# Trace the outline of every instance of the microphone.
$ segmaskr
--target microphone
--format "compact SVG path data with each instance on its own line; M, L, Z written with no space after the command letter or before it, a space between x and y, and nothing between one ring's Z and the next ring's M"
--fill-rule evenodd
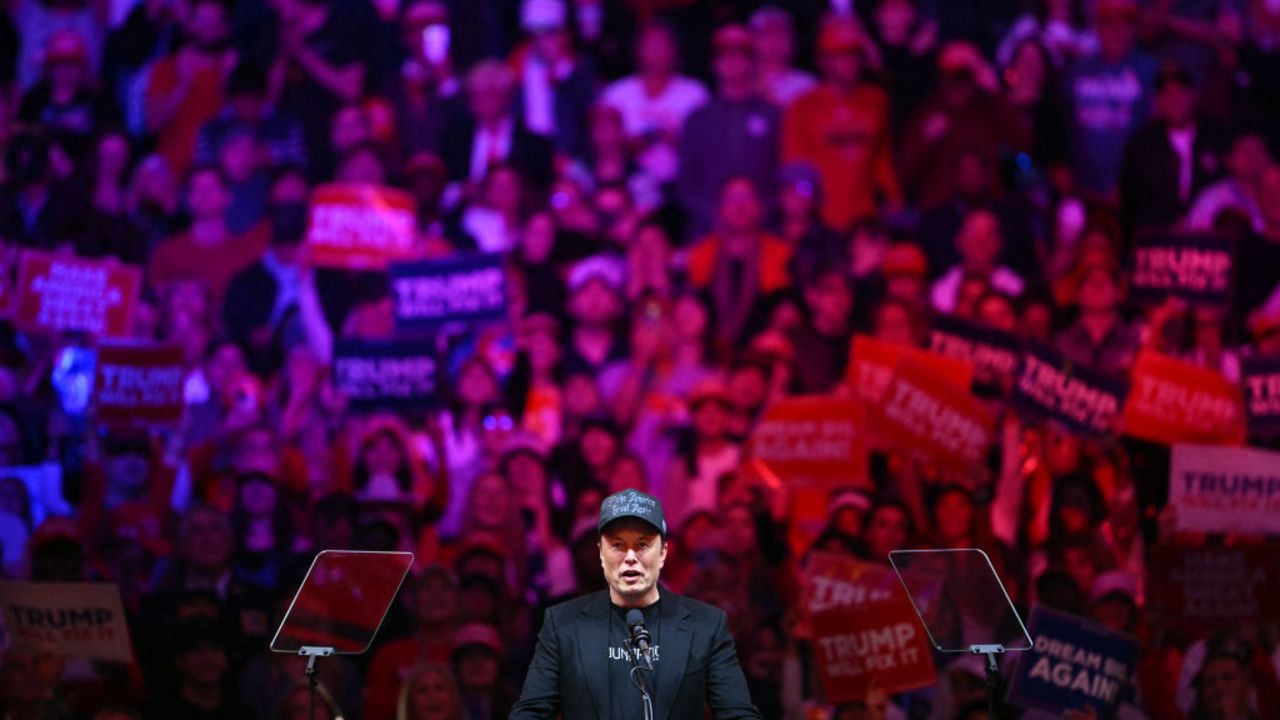
M626 622L629 629L632 642L639 654L644 656L646 664L650 664L650 649L651 635L645 627L643 613L638 609L632 608L626 614Z

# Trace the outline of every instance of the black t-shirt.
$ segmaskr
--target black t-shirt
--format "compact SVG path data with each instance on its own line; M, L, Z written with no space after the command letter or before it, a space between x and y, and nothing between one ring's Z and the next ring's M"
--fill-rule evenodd
M627 609L611 604L612 611L610 618L609 641L606 658L609 668L610 696L610 711L607 716L613 720L641 720L643 716L641 693L632 683L630 674L633 664L629 648L630 632L626 622ZM645 626L652 638L650 643L654 672L642 671L645 685L651 699L657 699L656 671L660 658L660 635L659 620L661 600L642 609Z

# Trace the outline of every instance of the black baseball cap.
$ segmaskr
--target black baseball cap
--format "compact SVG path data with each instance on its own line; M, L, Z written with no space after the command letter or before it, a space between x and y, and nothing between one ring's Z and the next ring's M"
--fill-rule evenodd
M653 526L664 538L667 534L667 527L661 501L654 496L634 489L627 489L606 497L602 502L598 527L598 531L602 532L609 523L626 518L636 518Z

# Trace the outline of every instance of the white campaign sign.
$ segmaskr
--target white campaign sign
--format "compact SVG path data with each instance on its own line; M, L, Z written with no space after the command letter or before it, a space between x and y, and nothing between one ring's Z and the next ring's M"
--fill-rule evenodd
M1197 532L1223 533L1230 532L1280 534L1280 453L1242 447L1178 444L1173 446L1170 476L1169 502L1175 507L1178 529Z

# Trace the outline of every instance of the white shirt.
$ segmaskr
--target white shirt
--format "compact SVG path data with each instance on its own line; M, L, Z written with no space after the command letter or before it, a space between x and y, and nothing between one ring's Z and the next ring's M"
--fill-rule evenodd
M1195 131L1194 125L1183 129L1170 129L1168 135L1169 142L1174 151L1178 155L1179 165L1178 188L1178 196L1180 200L1188 200L1191 193L1193 170Z
M678 170L678 156L674 141L678 136L686 118L708 100L708 92L698 81L682 76L673 77L657 95L648 95L641 77L633 75L617 81L607 87L602 95L602 102L618 110L622 118L625 132L632 138L655 136L654 141L642 151L637 159L641 167L662 182L673 180Z
M572 62L564 61L552 67L539 58L530 56L524 64L522 75L522 94L525 126L530 132L546 136L554 136L556 131L555 104L555 83L565 78L573 71Z
M485 128L477 127L474 137L470 166L470 179L480 181L486 178L493 160L506 160L510 155L512 149L514 130L514 123L508 118L499 123L496 127Z
M777 75L762 79L763 93L770 101L782 108L789 106L795 99L817 86L817 80L808 73L794 69L789 69Z
M1225 178L1203 189L1197 196L1188 214L1187 223L1189 227L1199 230L1207 230L1212 229L1214 221L1218 214L1227 209L1236 209L1248 218L1255 232L1261 233L1266 223L1256 202L1233 178Z

